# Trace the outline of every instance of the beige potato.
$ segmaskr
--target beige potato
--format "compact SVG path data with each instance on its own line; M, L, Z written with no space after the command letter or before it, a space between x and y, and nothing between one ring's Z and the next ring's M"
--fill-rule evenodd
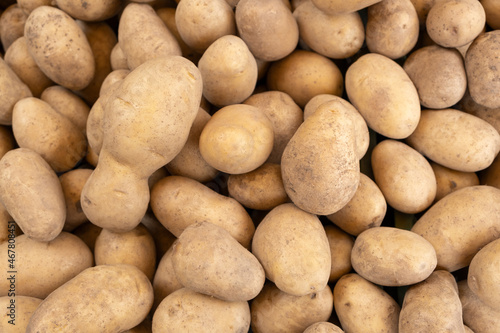
M80 90L88 86L94 77L96 68L92 49L84 33L73 18L63 11L57 8L48 6L40 6L33 10L25 22L24 33L28 46L28 50L43 73L53 81L58 84L72 90Z
M375 227L379 227L383 221L387 211L387 203L383 194L377 184L371 178L360 172L360 179L358 187L353 197L345 206L335 213L326 216L328 219L344 231L352 235L356 236L365 230Z
M223 106L240 103L250 96L254 90L257 81L258 71L257 64L254 57L243 40L237 36L231 35L226 35L215 40L207 49L203 54L198 63L198 67L203 77L203 96L212 104L218 106Z
M319 94L329 94L341 96L343 92L343 88L344 80L342 74L336 64L328 58L314 52L297 49L286 57L278 61L271 63L267 76L267 85L270 90L275 90L285 92L294 100L296 104L303 108L311 98Z
M154 313L153 317L152 330L153 333L174 333L184 331L215 333L248 332L250 325L250 309L248 303L243 301L237 302L231 302L225 301L206 295L201 294L187 288L183 288L174 292L165 298L160 304Z
M422 110L420 122L415 130L406 140L407 144L434 162L454 170L465 172L474 172L485 169L490 165L500 150L500 135L495 128L485 121L477 117L455 109L445 109L441 110Z
M405 294L400 314L399 323L399 333L432 332L445 330L451 332L465 332L463 323L461 303L459 297L457 284L452 274L443 270L437 270L430 275L427 279L415 285L409 287Z
M173 249L172 245L165 253L161 258L157 266L153 281L152 283L154 291L154 302L152 310L155 311L163 299L175 291L184 287L179 281L176 276L173 266L172 259Z
M354 0L350 1L334 0L312 0L315 6L316 6L323 11L329 14L336 14L349 13L357 11L370 6L381 1L382 0Z
M82 188L92 173L92 169L85 169L73 169L59 176L59 177L64 195L66 206L66 221L63 230L71 232L77 227L88 221L82 210L80 201Z
M480 0L480 2L483 7L485 11L486 19L487 24L493 29L495 30L500 29L500 5L497 1L493 0Z
M71 232L78 237L88 246L90 250L94 253L95 243L96 240L98 236L102 230L103 229L95 225L90 222L87 222L79 226L74 230Z
M475 254L484 246L500 236L500 208L498 204L500 197L500 189L483 185L466 187L449 194L429 208L415 223L411 230L425 238L432 244L436 251L438 261L437 268L453 272L469 265Z
M12 132L12 128L10 126L6 126L0 125L0 159L9 151L15 148L16 143Z
M416 44L418 39L420 26L417 13L415 8L410 0L385 0L370 6L367 11L366 38L366 44L371 53L378 53L393 59L397 59L406 55L413 49Z
M297 21L299 27L300 39L312 50L326 57L336 59L344 59L355 55L361 48L365 39L365 29L360 14L356 11L350 13L338 14L329 14L316 7L312 0L307 0L294 10L293 14Z
M115 45L111 51L110 57L110 61L112 70L126 69L129 70L127 59L127 58L122 49L119 42L115 44Z
M258 108L250 105L242 104L234 104L222 108L212 115L212 117L205 126L200 136L199 146L201 154L207 163L216 169L229 174L237 174L246 173L255 170L267 160L273 148L274 136L273 125L265 113Z
M126 69L116 69L118 70L114 70L108 74L102 83L99 94L101 96L105 94L116 82L119 82L123 80L130 72L130 70Z
M418 16L420 25L425 28L426 21L428 14L429 10L438 2L441 1L445 1L443 0L411 0L411 1L415 8Z
M2 332L21 333L25 333L30 317L42 301L42 299L28 296L20 296L12 297L4 296L0 298L0 306L3 312L2 317L3 320L0 323L0 329Z
M12 43L13 43L19 38L23 36L24 32L24 27L28 16L23 10L17 3L13 3L6 8L1 14L0 19L0 38L4 51L8 50Z
M0 200L24 233L31 238L40 241L50 241L57 237L63 228L66 216L66 209L62 187L56 174L46 161L37 153L27 148L19 148L9 151L0 161Z
M318 322L314 324L313 324L306 328L303 333L343 333L344 331L339 327L329 322Z
M67 330L76 331L84 327L86 331L104 332L120 332L135 327L145 319L151 307L153 300L153 290L147 277L136 267L129 265L101 265L86 269L45 298L31 318L26 331L28 333L47 331ZM75 302L75 298L79 298L79 302Z
M462 111L466 112L482 119L487 122L491 125L500 133L500 108L491 108L485 107L475 102L470 95L470 94L467 90L462 99L459 103L459 106Z
M404 70L399 64L387 57L374 53L370 53L362 56L349 67L345 76L345 88L350 101L364 118L369 128L382 135L394 139L402 139L408 137L418 125L420 117L420 103L418 93L413 83Z
M327 321L331 316L333 309L333 297L331 289L328 285L322 290L317 290L314 294L301 296L294 296L284 292L279 289L272 283L266 283L262 291L251 303L251 324L252 332L257 333L289 332L290 333L301 333L308 327L316 322Z
M276 285L282 291L295 296L300 296L318 293L326 287L329 279L331 268L331 258L330 247L326 233L318 217L303 211L289 202L278 206L269 212L259 224L256 229L252 242L252 253L258 258L266 273L266 277Z
M123 2L119 0L87 0L84 2L77 0L55 0L55 5L76 19L84 21L104 21L116 15L121 8Z
M175 17L176 8L166 7L156 8L155 10L158 16L159 16L176 39L180 47L183 56L189 59L195 63L198 61L201 56L200 54L192 50L184 41L180 35L176 24ZM234 12L233 14L233 22L234 20Z
M7 211L4 205L0 203L0 244L7 242L11 239L11 242L15 242L14 238L22 233L19 227L12 218Z
M84 270L93 266L93 257L92 253L86 244L75 235L65 232L61 232L56 238L48 242L42 242L32 239L26 235L21 235L15 238L15 259L14 264L16 273L15 276L15 287L13 291L16 295L29 296L44 299L55 290ZM7 242L0 245L3 251L3 256L2 271L6 272L12 270L7 266L11 263L7 262L8 246ZM12 282L5 278L0 281L1 291L1 296L8 296L9 286Z
M83 132L68 118L64 115L59 113L47 103L40 99L33 97L21 99L14 107L12 119L12 125L14 136L19 146L23 148L28 148L36 152L42 156L56 172L62 172L67 171L75 167L77 163L84 158L87 150L87 141Z
M330 283L335 282L341 277L352 270L351 257L351 253L354 242L354 238L337 227L333 225L326 225L324 227L330 245L331 261L331 268L329 280Z
M333 301L334 307L343 329L347 332L363 332L367 331L376 332L398 332L398 323L400 307L396 301L386 292L376 285L366 280L357 274L351 273L341 277L336 284L333 291Z
M327 215L337 212L349 202L356 192L359 182L360 175L359 162L356 152L355 130L352 114L344 108L338 108L334 100L321 105L316 112L304 121L287 145L283 154L281 164L283 184L288 195L292 202L300 208L312 214Z
M471 289L469 288L467 280L462 280L457 283L459 292L459 296L462 306L463 318L463 322L475 332L494 333L500 330L500 311L495 310L483 303Z
M441 199L445 196L455 191L468 186L475 186L479 185L479 179L476 173L472 172L462 172L450 169L433 162L429 162L434 172L436 178L437 186L435 201L437 201Z
M17 3L20 8L24 11L26 15L28 15L36 8L42 6L55 6L55 5L52 0L17 0Z
M4 59L0 57L0 90L3 92L0 95L0 125L12 125L12 114L14 106L21 99L32 96L32 93L29 87L24 83L21 80L13 70L9 66Z

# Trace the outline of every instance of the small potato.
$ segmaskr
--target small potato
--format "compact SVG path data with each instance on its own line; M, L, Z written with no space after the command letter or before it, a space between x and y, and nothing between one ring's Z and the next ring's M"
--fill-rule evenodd
M155 311L163 299L175 291L184 287L178 280L174 270L172 261L173 249L172 245L162 257L157 266L153 281L154 297L154 302L152 310Z
M328 219L344 231L352 235L356 236L365 230L375 227L379 227L382 223L386 214L387 208L387 204L384 196L377 184L365 174L361 173L360 178L359 185L352 199L341 209L335 213L326 216Z
M26 235L21 235L15 238L15 266L17 273L15 276L15 288L14 292L16 295L35 297L43 299L55 290L84 270L94 265L92 253L86 244L75 235L66 232L62 232L55 239L49 242L41 242L30 238ZM8 242L6 242L0 245L3 254L2 272L12 271L8 268L7 253ZM0 281L1 293L2 296L7 296L9 291L9 285L14 282L5 278Z
M153 303L153 290L147 277L136 267L129 265L101 265L86 269L52 293L40 304L31 318L26 331L28 333L56 331L64 330L77 331L84 327L87 332L121 332L134 327L141 323L146 317ZM79 298L79 302L75 302L75 297Z
M271 63L267 76L267 84L269 89L286 92L302 109L310 99L319 94L329 94L341 96L343 92L343 86L344 80L340 71L336 64L328 58L317 53L298 49L294 51L286 57L278 61Z
M29 320L33 313L42 301L42 299L33 297L16 295L16 298L6 296L0 297L0 307L3 312L1 316L3 320L0 323L0 331L4 332L19 333L25 333Z
M352 236L346 233L334 225L326 225L324 227L329 242L331 257L331 268L329 280L330 283L337 281L338 279L352 270L351 255L352 248L354 244L354 240Z
M0 56L0 90L3 92L0 95L0 125L12 125L12 116L14 105L20 100L27 97L31 97L32 93L30 89L17 75Z
M344 331L339 327L329 322L318 322L314 324L313 324L306 328L303 333L344 333Z
M80 90L88 86L94 77L95 73L95 62L93 53L88 41L84 33L73 18L63 11L57 8L48 6L42 6L33 10L26 21L24 32L28 46L28 50L33 57L36 63L45 75L58 84L72 90Z
M122 1L118 0L108 0L104 1L98 0L87 0L83 2L79 0L55 0L55 5L76 19L84 21L104 21L116 15L122 6Z
M66 216L66 207L61 184L55 172L39 154L27 148L18 148L8 152L0 161L0 200L24 233L31 238L40 241L50 241L57 237L63 228Z
M335 310L343 329L347 332L380 332L397 333L400 307L396 301L384 290L354 273L343 275L337 282L333 291L333 301Z
M218 333L248 332L250 325L250 310L248 302L243 301L237 302L231 302L225 301L206 295L200 294L185 287L174 292L165 298L160 304L153 315L152 332L159 333L195 332Z
M420 117L420 103L418 93L413 83L404 70L399 64L387 57L373 52L362 56L348 68L345 78L345 88L350 101L361 114L370 128L376 132L391 139L402 139L408 137L417 127Z
M494 30L496 30L500 29L500 3L499 3L495 0L480 0L480 2L483 7L485 11L487 24Z
M330 246L324 229L317 216L303 211L289 202L278 206L269 212L257 227L252 242L252 252L259 260L264 268L267 278L271 281L281 290L291 295L300 296L318 293L326 287L329 279L331 268L331 261Z
M0 38L4 51L8 50L8 49L16 40L24 35L24 27L28 16L18 4L14 3L9 6L1 13L0 20Z
M464 95L467 87L467 79L463 59L461 55L457 50L449 48L445 48L438 45L433 45L420 48L410 54L404 63L403 67L417 89L422 106L435 109L442 109L451 107L460 101Z
M315 6L316 6L323 11L329 14L335 15L336 14L351 13L362 9L370 6L381 1L382 0L353 0L349 1L335 0L312 0Z
M66 207L66 220L63 229L65 231L72 231L80 225L88 221L82 210L80 200L81 196L81 192L85 183L92 173L92 169L73 169L59 176L65 199Z
M265 163L273 148L274 136L273 127L271 122L267 116L258 108L250 105L242 104L234 104L222 108L212 115L212 117L205 126L200 136L200 140L199 145L201 154L207 163L216 169L229 174L237 174L246 173L254 170Z
M478 296L469 288L467 280L462 280L457 283L459 292L459 296L462 306L463 318L463 322L475 332L494 333L498 332L500 329L500 312L488 306L478 298Z
M500 150L500 135L495 128L485 121L477 117L455 109L446 109L442 110L422 110L420 122L415 130L406 140L407 144L434 162L454 170L465 172L475 172L487 168L492 162Z
M429 162L434 172L436 178L437 186L435 201L437 201L441 199L445 196L455 191L468 186L474 186L479 185L479 179L476 173L472 172L462 172L450 169L433 162Z
M257 64L254 57L243 40L237 36L231 35L226 35L215 40L207 49L203 54L198 63L198 67L203 77L203 96L212 104L218 106L223 106L240 103L250 96L254 90L257 81L258 71Z
M252 332L257 333L287 332L290 333L301 333L308 327L316 322L327 321L331 316L333 309L333 297L331 289L328 285L322 290L318 290L312 294L301 296L294 296L284 292L279 289L272 283L266 283L262 291L251 303L251 324Z
M299 37L299 32L297 23L290 9L286 7L282 0L240 0L235 10L235 17L238 34L248 46L253 55L257 58L266 61L275 61L285 57L294 51L298 43Z

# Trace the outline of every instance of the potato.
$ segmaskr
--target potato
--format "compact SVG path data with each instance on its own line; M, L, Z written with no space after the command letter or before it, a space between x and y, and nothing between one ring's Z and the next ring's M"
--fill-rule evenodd
M73 168L84 158L87 151L87 142L84 133L68 118L64 115L59 113L47 103L40 99L33 97L21 99L14 107L12 119L12 125L14 136L20 147L30 149L36 152L42 156L56 172L64 172Z
M104 21L116 15L122 6L122 1L118 0L109 0L105 1L93 0L87 0L84 2L77 0L55 0L55 5L76 19L84 21Z
M0 323L0 328L3 332L20 333L24 333L28 324L30 317L42 301L42 299L26 296L22 296L10 297L4 296L0 298L0 306L3 311L2 318L3 319Z
M192 50L184 41L180 35L176 24L175 17L176 8L166 7L160 7L155 10L158 16L159 16L176 39L180 47L183 56L187 58L195 63L197 63L201 55ZM234 23L234 12L233 15L233 25Z
M14 264L16 273L15 276L15 286L14 294L18 295L34 297L44 299L55 290L84 270L94 265L92 253L86 244L75 235L65 232L61 232L56 238L48 242L43 242L37 241L25 235L21 235L15 238L15 259ZM0 245L5 255L2 265L2 270L5 272L13 270L8 267L7 254L7 242ZM13 282L3 278L0 282L2 294L4 296L8 295L9 285Z
M181 56L181 51L180 47L172 33L170 32L151 6L145 4L129 3L123 11L120 17L118 29L118 41L123 52L127 60L128 67L131 71L148 60L169 56Z
M413 49L417 42L419 34L419 22L417 13L415 8L410 0L385 0L370 6L367 11L366 40L366 44L370 52L381 54L392 59L397 59L406 55Z
M55 6L55 5L52 0L17 0L17 4L23 11L26 15L28 15L36 8L42 6Z
M145 215L141 221L141 224L144 225L152 236L154 240L156 251L156 264L157 266L161 259L177 238L163 226L154 215L152 211L148 210L148 211Z
M438 2L441 1L445 1L443 0L411 0L412 3L416 10L419 20L421 27L425 27L426 21L428 14L429 10Z
M316 112L304 121L287 145L283 154L281 164L283 184L288 195L292 202L300 208L312 214L327 215L337 212L349 202L356 192L359 182L359 161L356 154L355 129L351 113L344 108L338 108L335 100L321 105Z
M326 57L336 59L344 59L355 55L361 48L365 39L365 29L359 13L355 11L350 13L330 15L315 6L311 0L307 0L294 10L293 14L297 21L301 40L312 50Z
M474 40L467 52L465 59L465 66L468 82L468 88L471 96L474 101L479 104L489 108L500 108L500 98L496 92L500 89L500 69L500 61L497 56L498 45L500 42L500 31L495 30L484 33Z
M80 201L82 188L92 172L92 169L75 169L67 172L59 176L59 177L64 195L66 206L66 220L63 229L65 231L72 231L80 225L88 221L82 210Z
M32 96L32 93L29 87L24 83L21 80L5 61L0 56L0 90L3 92L0 96L0 125L12 125L12 114L14 106L21 99Z
M153 300L153 291L150 283L146 276L136 267L129 265L101 265L86 269L52 293L41 303L31 318L26 331L27 333L64 330L76 331L84 327L86 331L105 332L120 332L135 327L145 319L151 307Z
M172 258L173 250L173 246L171 246L165 253L161 258L161 259L157 266L152 285L154 290L154 302L152 310L155 311L163 299L175 291L184 287L179 281L176 276L175 272L173 268Z
M252 252L259 260L264 268L267 278L271 281L281 290L290 295L299 296L314 294L319 292L325 288L329 279L331 268L331 258L329 242L324 229L317 216L304 212L291 203L287 203L278 206L269 212L257 227L252 242Z
M40 6L32 11L25 23L24 32L28 46L28 50L43 73L53 81L58 84L72 90L80 90L88 86L94 77L96 67L93 52L85 35L73 18L63 11L57 8L48 6Z
M470 94L467 90L462 99L459 103L460 110L466 112L482 119L489 123L491 125L500 133L500 108L491 108L485 107L475 102L470 95Z
M339 327L329 322L318 322L313 324L306 328L303 333L343 333L344 331Z
M352 235L356 236L365 230L375 227L379 227L382 223L386 215L387 209L387 204L384 196L377 184L371 178L360 172L360 178L358 187L353 197L345 206L335 213L326 216L328 219L344 231Z
M102 83L99 94L100 96L105 94L109 88L110 89L114 84L114 83L122 81L130 72L130 70L126 69L116 69L118 70L114 70L108 74Z
M165 228L178 238L189 225L199 222L205 221L215 224L224 228L237 240L245 247L248 248L255 230L255 227L252 220L242 205L238 203L235 199L219 194L208 187L196 181L186 177L178 176L169 176L156 183L151 192L151 207L155 215Z
M493 0L480 0L480 2L484 9L486 17L486 21L489 26L493 29L495 30L500 29L500 14L499 10L500 8L500 4L497 2Z
M345 76L345 88L350 101L361 114L370 128L381 135L394 139L402 139L408 137L417 127L420 117L420 105L418 93L415 86L402 67L388 57L373 52L362 56L349 67Z
M475 332L494 333L500 331L500 311L495 310L483 303L473 291L469 288L467 280L462 280L457 283L459 292L459 296L462 306L463 318L463 322Z
M333 302L336 313L340 321L342 328L347 332L398 332L398 323L400 307L396 301L384 290L354 273L350 273L341 277L336 284L333 291Z
M500 311L500 294L499 290L500 284L499 280L500 276L499 272L500 266L500 239L496 239L486 245L475 255L470 263L469 267L467 280L469 288L476 294L481 301L495 310Z
M438 44L444 47L460 47L474 40L481 32L486 22L485 12L479 1L473 0L446 0L435 3L429 11L426 21L426 29L430 37Z
M244 104L232 104L218 110L207 123L201 133L199 144L201 154L207 163L216 169L229 174L237 174L246 173L254 170L265 163L273 148L274 133L272 123L262 110L256 107Z
M213 0L208 2L199 0L187 0L179 3L175 11L175 24L182 39L189 47L199 53L203 53L213 42L222 37L228 35L236 35L236 28L235 15L230 5L224 0Z
M95 243L95 242L98 236L102 230L103 229L89 222L87 222L79 226L74 230L71 232L78 237L89 247L93 254L94 253Z
M110 61L112 70L126 69L129 70L127 59L127 58L122 49L119 42L115 44L115 45L111 51L110 57Z
M352 236L346 233L339 228L333 225L326 225L324 227L329 242L331 257L331 268L329 282L334 282L344 275L348 273L352 270L351 257L351 253L354 242L354 240Z
M346 2L341 0L312 0L315 6L326 13L336 15L334 14L351 13L357 11L370 6L381 1L382 0L355 0Z
M500 189L485 185L466 187L449 194L436 203L419 218L411 230L425 238L432 244L436 251L438 261L437 268L453 272L469 265L474 255L484 246L495 239L500 237L500 208L497 203L500 198Z
M454 109L444 109L442 110L422 110L420 122L415 130L406 140L407 144L431 160L441 165L457 171L468 172L475 172L487 168L492 162L500 150L500 135L495 128L482 119L461 111Z
M467 79L463 59L460 53L456 49L445 48L438 45L433 45L420 48L410 54L405 61L403 67L417 89L422 106L435 109L442 109L451 107L460 101L464 95L467 87Z
M0 125L0 159L9 151L15 148L16 145L14 137L12 132L12 128L9 126L4 126Z
M280 290L272 283L267 282L264 286L263 291L251 302L251 324L252 332L257 333L275 333L280 332L301 333L308 327L314 323L328 320L333 310L333 297L331 289L328 285L322 290L318 290L312 294L301 296L294 296Z
M130 231L138 225L147 210L150 198L148 179L151 174L169 162L180 152L188 137L189 131L198 111L202 90L201 75L195 66L187 59L176 56L170 56L150 60L133 70L123 81L107 103L102 124L103 136L102 148L99 154L99 163L87 182L82 192L82 209L92 223L115 232L123 232ZM163 119L175 119L175 122L168 122Z
M240 0L235 9L235 18L238 34L248 46L253 55L257 58L266 61L275 61L285 57L294 51L298 43L299 37L299 32L297 23L290 9L284 4L282 0Z
M154 333L194 332L220 333L243 332L247 332L250 326L250 311L248 303L243 301L237 302L231 302L225 301L206 295L201 294L187 288L183 288L172 293L164 299L154 313L153 317L152 332Z
M24 233L31 238L40 241L50 241L57 237L63 228L66 216L66 208L62 188L55 172L39 154L27 148L18 148L10 151L0 160L0 200Z
M198 63L198 67L203 77L203 96L212 104L218 106L224 106L232 104L237 104L242 102L251 95L255 88L258 72L257 64L254 57L243 40L237 36L227 35L216 39L207 49L203 54Z
M278 61L271 63L267 76L267 83L269 90L277 90L287 93L302 109L310 99L319 94L329 94L341 96L343 92L343 86L344 80L340 71L336 64L328 58L314 52L297 49L286 57Z
M488 168L484 170L479 173L480 183L482 185L488 185L493 186L500 189L500 154L499 154Z
M399 333L405 333L446 331L451 332L465 332L462 320L461 304L458 294L457 284L452 274L443 270L437 270L430 275L427 279L419 283L409 287L405 294L403 303L401 309L399 321Z
M479 179L476 173L472 172L462 172L450 169L433 162L430 163L436 177L437 187L435 202L441 199L445 196L459 189L469 186L474 186L479 185Z
M1 13L0 20L0 38L4 51L8 50L12 43L13 43L19 38L23 36L24 32L24 27L28 16L22 9L18 4L14 3L9 6Z

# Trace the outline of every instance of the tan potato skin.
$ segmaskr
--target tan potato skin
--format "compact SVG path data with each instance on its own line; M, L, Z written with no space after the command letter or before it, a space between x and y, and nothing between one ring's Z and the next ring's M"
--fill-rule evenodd
M119 42L115 44L115 45L111 51L110 57L110 61L112 70L126 69L129 70L128 64L127 62L127 58L122 49Z
M153 281L154 297L154 302L152 310L155 311L163 299L175 291L184 287L179 281L176 276L173 266L172 260L173 250L173 244L166 252L161 259L157 266Z
M337 281L338 279L352 270L351 257L352 248L354 244L354 238L334 225L326 225L324 228L329 242L331 255L331 268L329 282L330 283Z
M485 11L487 24L493 29L496 30L500 29L500 5L497 1L493 0L480 0L480 2L483 7Z
M80 225L88 221L82 210L80 201L82 188L92 173L92 169L85 169L77 169L71 170L59 176L65 199L66 207L66 221L63 230L71 232Z
M50 241L57 237L63 228L66 216L66 208L62 188L56 173L40 155L27 148L18 148L8 152L0 161L0 199L9 213L24 233L35 240L44 241ZM30 202L29 206L24 204Z
M16 295L29 296L44 299L51 293L85 269L93 266L94 262L92 253L86 244L76 236L70 233L63 232L51 242L42 242L31 239L25 235L21 235L15 238L15 249L16 255L15 266L17 271L15 285L15 291ZM10 283L6 278L0 281L2 296L7 296ZM7 265L7 242L0 245L4 251L5 262L2 266L2 270L6 272L10 270Z
M381 1L382 0L354 0L350 1L334 0L312 0L315 6L316 6L320 9L329 14L338 14L349 13L357 11L364 8L368 7Z
M9 47L19 38L23 36L23 30L28 16L23 10L17 3L14 3L9 6L1 13L0 20L0 37L4 51L8 50Z
M463 323L461 303L459 298L457 284L452 274L447 271L441 270L437 270L430 275L427 279L415 285L409 287L405 295L401 310L399 322L399 333L420 333L436 331L458 332L465 332Z
M94 77L95 73L95 62L93 52L85 35L73 18L63 11L57 8L48 6L41 6L32 11L26 22L24 29L24 34L28 44L28 50L41 70L54 82L72 90L80 90L86 87Z
M27 97L31 97L32 93L29 87L24 83L21 80L5 61L3 58L0 58L0 90L3 92L0 96L0 125L12 125L12 116L14 105L20 100Z
M459 103L460 110L466 112L482 119L489 123L491 125L500 133L500 107L496 108L491 108L485 107L475 102L472 98L467 90L465 94Z
M470 186L476 186L480 184L479 179L476 173L472 172L462 172L450 169L433 162L430 163L436 177L437 187L435 202L441 199L452 192L465 187Z
M478 298L476 294L469 288L467 280L462 280L457 283L459 292L459 297L462 305L463 319L464 324L470 327L474 332L495 333L500 330L500 312L488 306Z
M306 328L303 333L344 333L344 332L341 328L334 324L329 322L318 322L313 324Z
M108 74L102 83L99 94L99 96L104 95L115 83L123 80L130 72L130 70L126 69L116 69L118 70L114 70Z
M151 307L153 300L153 290L147 277L136 267L129 265L100 265L86 269L44 299L31 318L26 331L28 333L56 331L61 330L77 331L83 327L90 332L120 332L135 327L145 319Z
M42 299L33 297L16 295L15 298L6 296L0 297L0 307L3 311L1 315L3 320L0 323L0 329L2 332L21 333L25 333L29 320L33 313L42 301ZM14 307L12 314L8 306ZM11 320L14 324L9 323ZM15 303L11 304L13 300Z
M122 8L122 1L118 0L86 0L85 2L74 0L56 0L55 3L58 7L76 19L84 21L104 21L115 15Z
M18 0L17 3L20 8L24 11L26 15L28 15L36 8L40 6L46 5L47 6L54 6L53 1L54 0Z

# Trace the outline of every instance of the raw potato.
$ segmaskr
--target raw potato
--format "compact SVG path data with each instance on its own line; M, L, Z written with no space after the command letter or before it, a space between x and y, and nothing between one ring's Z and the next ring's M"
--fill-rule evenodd
M25 333L29 320L33 313L42 301L42 299L33 297L16 295L15 298L6 296L0 297L0 307L3 312L1 315L2 320L0 323L0 329L2 332L21 333Z
M172 265L176 276L180 284L194 291L220 299L233 302L248 301L256 297L262 289L265 281L265 271L255 256L240 244L223 228L208 222L199 222L186 228L173 246Z
M469 186L449 194L429 208L418 220L410 230L425 238L432 244L436 251L438 261L437 268L453 272L469 265L473 257L483 246L500 237L500 208L498 204L500 197L500 189L485 185L480 186Z
M102 83L99 93L99 96L103 95L117 82L119 82L123 80L130 72L130 70L126 69L116 69L118 70L114 70L108 74Z
M136 267L129 265L101 265L86 269L45 298L31 318L26 333L61 331L59 330L77 331L84 327L87 332L117 333L135 327L145 319L153 303L153 290L148 278Z
M405 294L401 310L399 322L399 333L418 333L444 331L448 332L465 333L462 317L462 309L459 297L457 284L452 274L443 270L437 270L430 275L426 280L415 285L409 287Z
M336 59L344 59L355 55L361 48L365 39L365 29L360 14L356 12L334 15L329 15L314 5L311 0L307 0L294 10L293 14L298 23L301 40L310 48L316 52L326 57Z
M0 200L24 233L31 238L40 241L50 241L57 237L63 228L66 216L66 210L64 196L60 182L55 172L39 154L27 148L18 148L8 152L0 161Z
M70 232L80 225L88 221L84 213L83 213L80 200L83 187L93 171L90 169L73 169L59 176L65 199L66 207L66 221L63 230Z
M301 210L291 203L287 203L276 207L267 214L257 227L252 242L252 252L260 261L266 273L266 277L285 293L296 296L311 295L319 292L326 288L329 279L331 268L331 261L330 246L324 229L318 217Z
M406 72L415 85L418 91L421 104L427 108L442 109L451 107L460 101L464 95L467 87L467 78L465 70L463 58L457 49L446 48L436 45L432 45L420 48L410 54L406 60L403 67Z
M349 13L357 11L370 6L381 1L382 0L353 0L349 1L337 0L312 0L315 6L316 6L323 11L329 14L333 15L338 14Z
M415 131L405 140L410 146L431 160L441 165L458 171L467 172L475 172L487 168L493 161L500 150L500 135L495 128L485 121L477 117L461 111L453 109L446 109L442 110L422 110L420 121Z
M302 333L344 333L344 331L339 327L329 322L318 322L316 323L311 325Z
M155 10L158 16L159 16L176 39L181 49L182 55L195 63L198 61L201 55L192 50L184 41L180 35L176 23L175 18L176 8L165 7L161 7L156 9ZM233 15L233 22L234 20L234 13Z
M172 258L173 250L173 244L166 252L161 259L157 266L153 281L154 297L154 302L152 310L155 311L163 299L175 291L184 287L179 281L176 276L175 272L173 268Z
M5 61L0 56L0 90L3 92L0 95L0 125L12 125L12 114L14 106L21 99L32 96L32 93L29 87L24 83L21 80Z
M459 295L462 306L463 318L463 322L475 332L494 333L498 332L500 329L500 312L493 309L482 302L473 291L469 288L467 280L462 280L457 283L458 285Z
M127 58L122 49L119 42L117 43L116 43L111 52L110 57L110 61L112 70L126 69L129 70L128 64L127 62Z
M72 233L77 236L89 247L93 254L94 251L95 243L95 241L103 228L101 228L89 222L87 222L77 227L74 231L73 229Z
M203 96L212 104L218 106L223 106L240 103L250 96L254 90L257 81L258 71L257 64L254 57L243 40L236 36L228 35L219 38L212 43L203 54L198 63L198 67L203 77Z
M152 333L161 333L194 332L219 333L248 332L250 325L250 310L248 302L231 302L220 300L216 298L198 293L187 288L183 288L172 293L164 299L154 313L153 318Z
M273 283L266 283L262 291L251 303L251 324L252 332L257 333L276 333L280 332L297 333L302 333L306 328L314 323L322 321L327 321L331 316L333 308L333 297L331 289L328 285L321 291L317 291L313 294L301 296L294 296L286 293L277 288Z
M335 100L321 105L316 112L304 121L287 145L283 154L281 163L282 177L285 189L292 202L300 208L310 213L320 215L328 215L337 212L349 202L356 192L360 179L359 161L356 153L355 130L352 114L343 108L337 108Z
M220 194L214 191L208 187L196 181L186 177L176 176L169 176L157 182L151 192L151 207L155 215L162 224L175 236L179 237L188 226L195 223L204 221L212 223L224 228L241 244L246 248L248 248L255 230L255 227L252 220L243 206L234 199Z
M389 294L379 287L354 273L343 275L336 284L333 291L333 299L334 307L343 329L347 332L359 333L364 332L378 332L397 333L400 308L398 304Z
M496 30L500 29L500 5L497 1L493 0L480 0L480 2L483 7L485 11L487 24L493 29Z
M480 184L479 179L476 173L472 172L462 172L450 169L433 162L430 163L435 175L437 184L437 188L435 202L441 199L448 194L465 187L470 186L475 186Z
M24 27L28 16L22 9L18 4L14 3L8 7L1 13L0 20L0 37L4 52L19 38L23 36L24 32Z
M371 6L367 9L366 42L367 46L370 52L382 54L392 59L397 59L406 55L413 49L416 44L418 39L420 26L417 13L415 8L410 0L385 0Z
M87 268L93 266L94 262L92 253L86 244L76 236L70 233L62 232L53 240L49 242L41 242L30 238L26 235L21 235L15 238L15 267L18 272L23 272L15 275L15 291L16 296L20 295L33 297L44 299L55 290ZM0 245L5 254L3 258L2 271L6 272L12 270L8 268L7 253L8 244L6 242ZM0 281L1 295L8 296L9 285L13 282L5 278Z
M156 267L156 252L155 243L153 238L144 225L140 224L130 231L122 233L115 233L104 228L97 238L95 244L94 253L96 265L128 264L137 267L147 276L149 280L153 280Z
M56 4L53 4L53 0L17 0L17 3L20 8L28 15L37 7L46 5L47 6L53 6Z
M377 184L371 178L360 172L360 178L359 185L352 199L340 210L333 214L327 215L328 219L344 231L352 235L356 236L365 230L375 227L379 227L383 221L387 211L387 204L384 196Z
M344 275L348 273L352 270L351 255L352 248L354 244L354 240L352 236L346 233L334 225L326 225L324 228L330 245L331 261L331 268L329 280L330 283L336 281Z
M407 230L390 227L379 227L377 228L371 228L358 235L352 249L351 260L353 268L358 274L371 282L381 286L405 286L414 284L425 280L435 270L437 263L436 252L431 243L416 233Z
M275 61L285 57L294 51L298 43L299 37L299 31L297 23L290 9L286 7L282 0L240 0L235 10L235 17L238 34L243 39L254 56L259 59L266 61Z
M484 246L473 258L469 266L467 281L469 287L478 297L484 303L497 311L500 311L500 239L497 239Z
M55 5L76 19L84 21L104 21L116 15L122 6L122 1L118 0L86 0L83 2L79 0L55 0Z
M67 13L57 8L48 6L40 6L31 12L25 24L24 31L29 51L37 64L44 74L56 83L72 90L80 90L88 86L94 77L95 73L95 62L93 52L85 35L74 19L70 17Z
M470 94L467 90L459 105L462 111L466 112L482 119L489 123L491 125L500 133L500 107L496 108L491 108L485 107L475 102L470 95Z
M272 123L262 110L256 107L244 104L232 104L218 110L212 117L205 126L200 136L200 140L199 145L201 154L207 163L216 169L229 174L237 174L246 173L254 170L265 163L273 148L274 133Z
M399 211L404 213L411 214L422 212L432 204L435 198L437 189L435 176L431 166L424 156L414 149L402 142L394 140L388 139L382 141L375 146L372 152L371 159L371 163L375 181L390 206Z

